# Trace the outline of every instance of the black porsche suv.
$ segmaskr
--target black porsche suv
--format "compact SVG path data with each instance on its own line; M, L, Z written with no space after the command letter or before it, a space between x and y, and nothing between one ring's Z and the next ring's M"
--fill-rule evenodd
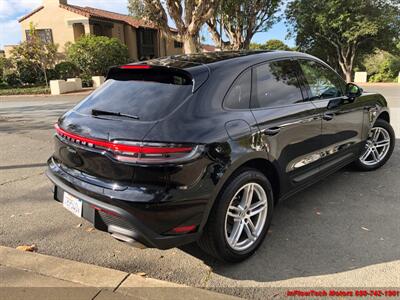
M364 92L354 84L346 84L338 74L325 63L312 56L295 52L224 52L166 57L135 64L124 65L110 69L105 83L78 105L61 117L55 127L55 152L48 162L48 176L55 186L54 198L76 215L92 222L96 228L109 233L116 239L141 247L154 247L165 249L197 241L203 250L223 261L238 262L252 255L266 235L276 203L350 163L364 171L375 170L386 163L393 151L395 140L386 100L381 95Z

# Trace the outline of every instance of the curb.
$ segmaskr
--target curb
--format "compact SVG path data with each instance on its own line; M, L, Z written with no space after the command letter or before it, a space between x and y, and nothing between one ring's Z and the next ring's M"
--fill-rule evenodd
M112 291L130 296L139 296L144 299L185 299L189 298L196 299L238 299L240 298L221 294L201 289L145 277L117 270L74 261L46 255L30 252L25 252L8 247L0 246L0 265L21 270L33 272L42 275L90 287L102 288L107 289L101 293L110 293Z
M5 266L33 272L43 275L77 283L87 286L96 287L103 287L116 288L129 274L129 273L82 263L45 255L31 252L25 252L11 248L0 246L0 264Z

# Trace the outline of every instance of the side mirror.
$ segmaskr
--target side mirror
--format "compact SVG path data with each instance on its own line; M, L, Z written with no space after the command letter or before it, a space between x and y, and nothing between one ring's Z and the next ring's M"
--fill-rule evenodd
M330 110L338 108L343 102L343 98L335 98L337 99L333 99L328 102L327 109Z
M362 95L363 90L362 88L357 86L356 84L352 83L348 83L346 86L346 94L349 98L349 99L353 100L358 97Z

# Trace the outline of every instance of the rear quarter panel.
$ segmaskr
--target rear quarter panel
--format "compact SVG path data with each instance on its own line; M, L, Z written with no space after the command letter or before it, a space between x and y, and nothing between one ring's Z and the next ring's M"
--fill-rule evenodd
M365 92L359 97L359 102L364 108L364 117L363 132L362 134L363 140L366 140L369 132L378 118L383 112L387 112L390 116L390 114L386 99L381 95L382 94Z

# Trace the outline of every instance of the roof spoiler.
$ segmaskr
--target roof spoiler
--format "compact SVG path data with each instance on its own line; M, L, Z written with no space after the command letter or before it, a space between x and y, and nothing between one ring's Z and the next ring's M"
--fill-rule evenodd
M111 79L116 79L131 74L147 74L151 75L163 73L169 74L173 75L174 74L181 76L185 78L189 81L191 81L192 87L193 92L197 91L204 82L208 79L209 75L209 69L205 66L200 64L198 65L192 66L189 68L178 68L169 66L165 66L152 64L141 63L139 64L129 64L110 68L106 77L106 80Z

